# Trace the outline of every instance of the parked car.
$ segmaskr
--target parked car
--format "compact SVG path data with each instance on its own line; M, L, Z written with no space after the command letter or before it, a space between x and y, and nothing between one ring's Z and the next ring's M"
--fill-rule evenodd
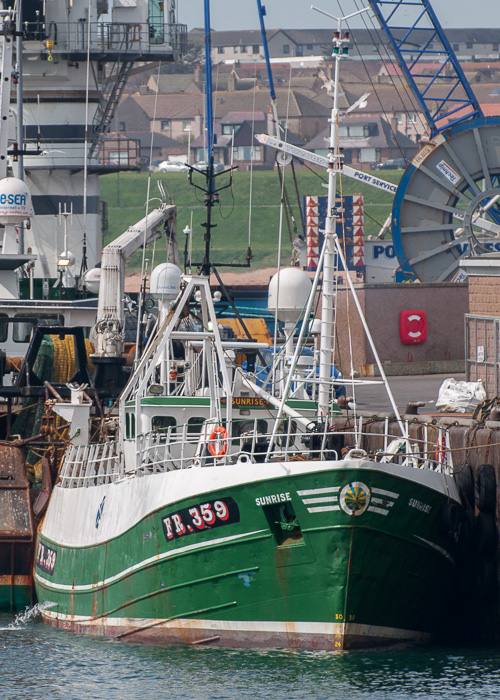
M200 161L196 163L192 166L199 170L204 170L208 169L208 163L205 161ZM224 169L224 165L217 161L214 161L214 172L218 172Z
M389 159L383 162L375 164L372 168L378 170L382 170L389 169L389 170L396 169L406 169L409 163L409 160L405 158L398 158L394 159Z
M158 169L159 172L188 172L189 168L185 163L178 161L164 161L159 164Z

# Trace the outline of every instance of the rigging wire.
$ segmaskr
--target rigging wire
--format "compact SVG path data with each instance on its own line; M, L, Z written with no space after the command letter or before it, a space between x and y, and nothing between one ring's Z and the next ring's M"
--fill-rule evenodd
M141 270L141 280L146 281L146 276L147 272L146 265L146 245L147 223L147 219L149 212L151 194L152 171L149 171L147 181L146 208L146 220L144 228L144 232L142 249ZM137 366L139 359L139 348L141 325L141 315L144 302L145 291L145 284L141 284L140 289L138 308L138 319L136 337L136 343L135 366ZM153 118L151 124L151 151L152 149L154 134L154 125L156 120L159 92L159 88L155 95L153 114ZM158 70L160 70L161 62L159 62Z
M81 277L86 272L87 268L87 206L88 184L88 141L89 119L89 93L90 69L91 21L90 23L92 0L89 0L89 5L88 9L89 15L89 20L87 24L87 45L86 68L85 114L85 129L84 152L83 192L83 228L82 257L80 271Z
M385 69L388 70L388 65L387 61L390 61L390 65L394 66L394 58L388 50L387 46L385 33L375 24L373 19L370 15L371 26L369 27L365 16L361 14L361 18L371 40ZM396 145L402 156L404 156L404 152L401 145L398 141L397 136L398 130L393 128L391 121L378 93L377 89L368 70L365 59L358 47L355 37L355 33L351 33L351 37L354 45L358 48L358 53L377 101L393 135ZM403 106L403 110L407 116L407 121L409 121L409 113L405 102L400 93L402 88L408 101L411 105L425 133L428 129L428 125L422 116L419 106L415 103L413 94L404 80L400 80L401 84L399 87L393 80L393 85L401 100ZM381 45L384 47L386 56L383 56L380 49ZM354 0L355 7L358 11L359 7L358 0ZM340 0L338 2L342 15L343 11ZM373 32L376 36L376 39L373 38ZM350 28L348 22L345 23Z

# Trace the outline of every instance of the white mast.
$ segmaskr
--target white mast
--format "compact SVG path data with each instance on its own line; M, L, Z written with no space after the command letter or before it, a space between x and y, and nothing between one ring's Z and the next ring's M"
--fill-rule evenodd
M342 33L342 22L369 9L365 8L349 15L339 18L315 7L311 6L315 10L337 21L337 29L334 34L333 41L333 57L335 61L334 89L333 104L330 121L330 140L327 172L328 176L328 188L327 211L324 235L323 293L322 298L321 331L320 362L318 405L318 416L325 416L329 413L331 400L331 373L333 362L333 303L336 237L336 184L337 174L341 168L341 157L338 147L338 122L339 66L342 56L348 53L344 46L349 40L349 32Z

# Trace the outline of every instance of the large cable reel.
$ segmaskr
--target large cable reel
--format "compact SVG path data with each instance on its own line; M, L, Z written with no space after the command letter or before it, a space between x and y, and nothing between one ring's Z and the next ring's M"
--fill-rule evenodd
M462 122L434 136L415 157L403 176L394 199L392 218L392 227L395 250L403 272L423 282L439 282L452 281L458 278L460 258L488 253L493 246L485 244L485 239L491 238L496 242L500 242L500 117L481 117Z

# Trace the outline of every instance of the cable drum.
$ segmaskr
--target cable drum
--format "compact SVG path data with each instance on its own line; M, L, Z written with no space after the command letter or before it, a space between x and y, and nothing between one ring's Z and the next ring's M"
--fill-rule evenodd
M421 282L443 282L456 280L459 272L459 261L470 253L479 254L489 252L483 242L485 237L500 236L500 117L470 119L434 137L415 157L403 176L394 200L392 223L395 250L402 270L409 275L415 275Z

